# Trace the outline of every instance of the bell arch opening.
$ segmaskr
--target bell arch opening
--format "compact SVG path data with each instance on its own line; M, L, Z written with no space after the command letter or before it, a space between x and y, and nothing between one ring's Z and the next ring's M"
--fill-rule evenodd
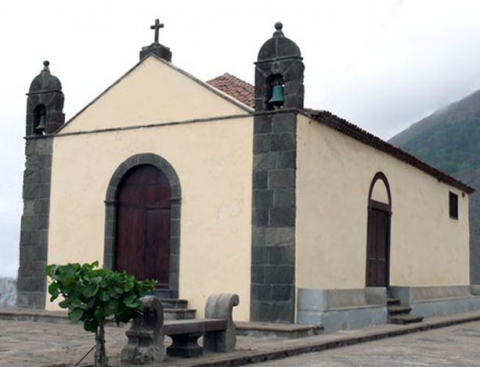
M266 88L267 93L266 98L266 102L267 110L274 110L282 108L285 102L285 81L284 77L280 74L274 74L269 76L266 80Z
M46 130L46 120L47 114L45 105L41 104L37 106L36 106L34 110L34 119L33 124L34 134L37 135L44 135L44 134Z

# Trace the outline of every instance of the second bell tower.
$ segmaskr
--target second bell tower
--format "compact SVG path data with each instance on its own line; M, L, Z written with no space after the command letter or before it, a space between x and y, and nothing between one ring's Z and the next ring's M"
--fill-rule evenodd
M60 80L50 73L49 62L45 60L43 70L33 80L27 94L26 137L26 161L23 182L23 197L24 207L21 222L20 251L20 264L17 283L18 295L17 307L22 308L33 308L44 309L46 302L46 290L47 284L44 270L47 263L51 172L54 133L64 124L65 118L63 113L64 97Z
M296 284L295 279L296 193L297 121L297 111L303 108L304 92L303 78L304 70L300 49L294 42L284 36L281 23L276 23L274 35L260 48L255 69L255 104L253 158L252 248L250 317L252 321L293 323L295 319L295 300Z

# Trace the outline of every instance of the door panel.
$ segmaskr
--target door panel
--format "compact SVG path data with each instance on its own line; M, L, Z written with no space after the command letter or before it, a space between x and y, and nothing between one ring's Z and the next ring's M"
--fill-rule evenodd
M368 215L367 249L367 259L366 286L388 287L389 283L389 249L390 217L390 213L386 211L370 208Z
M119 188L117 210L117 227L115 269L120 271L124 270L140 279L155 279L159 282L158 287L167 288L169 284L170 244L170 205L171 189L167 177L156 167L145 165L133 169L125 178Z
M169 246L166 246L167 242L163 240L170 236L170 213L168 210L156 209L146 211L147 232L146 235L146 252L150 255L145 258L145 279L156 278L159 282L158 287L163 288L168 288L169 280L169 269L170 251Z

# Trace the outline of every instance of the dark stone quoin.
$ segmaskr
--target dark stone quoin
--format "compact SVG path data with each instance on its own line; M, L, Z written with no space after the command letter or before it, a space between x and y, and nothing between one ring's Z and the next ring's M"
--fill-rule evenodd
M251 321L294 323L295 301L295 239L296 197L297 109L303 108L304 92L303 78L304 68L300 51L297 45L283 35L281 23L277 23L275 33L262 47L259 52L255 70L255 104L253 158L252 254L251 277ZM282 87L284 101L282 106L268 104L275 85Z
M20 263L17 286L18 294L17 306L21 308L44 308L46 299L46 277L43 270L47 264L48 246L48 236L50 201L51 168L53 144L53 134L64 124L65 118L63 112L64 97L60 81L54 76L50 74L48 61L44 61L44 70L31 82L27 102L26 139L26 161L23 184L23 195L24 207L21 222L20 249Z

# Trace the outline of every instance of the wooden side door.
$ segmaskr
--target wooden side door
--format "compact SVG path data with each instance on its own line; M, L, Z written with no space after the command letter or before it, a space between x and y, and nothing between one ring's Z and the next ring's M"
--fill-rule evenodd
M119 188L117 208L117 229L115 259L115 269L133 274L139 279L157 279L159 288L169 288L170 240L170 204L171 190L169 182L164 173L154 166L144 165L133 169L124 180Z
M375 287L389 287L389 251L390 229L390 212L386 210L370 207L368 214L367 250L366 286Z

